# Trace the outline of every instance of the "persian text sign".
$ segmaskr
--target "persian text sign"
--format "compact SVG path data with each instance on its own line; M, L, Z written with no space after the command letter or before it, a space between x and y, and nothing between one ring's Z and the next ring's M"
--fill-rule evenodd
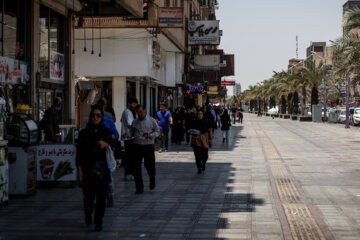
M29 81L30 77L29 68L29 64L26 62L9 58L5 57L0 57L0 83L21 84L25 84Z
M39 145L34 148L36 158L37 166L37 181L76 181L75 160L76 154L76 150L75 146L71 145Z
M167 7L161 7L163 8L159 8L159 15L158 19L159 23L159 27L184 27L184 9L182 8L177 8L171 7L173 8Z
M195 55L194 60L194 66L195 70L207 71L206 70L216 71L220 70L220 55Z
M65 61L64 54L59 53L54 51L50 51L50 79L60 81L64 81L64 71Z
M219 45L220 43L219 28L219 20L215 20L213 21L189 21L188 28L188 44L191 45Z

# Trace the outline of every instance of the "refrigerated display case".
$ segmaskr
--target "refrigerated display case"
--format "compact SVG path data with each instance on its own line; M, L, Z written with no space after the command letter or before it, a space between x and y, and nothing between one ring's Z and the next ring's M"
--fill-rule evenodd
M6 157L7 145L7 141L2 140L1 142L0 140L0 206L6 204L8 204L7 203L9 199L9 167L8 162Z
M8 141L9 178L9 194L18 195L27 195L35 193L36 189L36 164L35 153L30 148L38 143L38 127L35 121L32 120L28 115L22 114L9 114L6 123L6 133L5 137Z

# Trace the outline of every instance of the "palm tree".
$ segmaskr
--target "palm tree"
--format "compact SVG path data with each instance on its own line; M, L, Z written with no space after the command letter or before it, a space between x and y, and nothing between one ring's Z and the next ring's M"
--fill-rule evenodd
M311 105L315 105L319 103L319 96L318 89L322 82L323 78L323 65L322 60L317 66L315 61L306 61L305 63L305 67L300 69L299 68L299 72L303 81L305 81L311 89Z

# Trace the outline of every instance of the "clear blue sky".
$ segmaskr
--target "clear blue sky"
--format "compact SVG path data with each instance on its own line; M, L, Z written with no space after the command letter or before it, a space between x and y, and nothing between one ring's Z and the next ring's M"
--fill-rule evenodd
M219 0L219 9L217 12L217 19L220 20L220 27L223 31L220 48L224 49L227 54L235 54L235 77L230 77L227 79L234 79L242 85L244 91L249 85L253 85L271 77L273 72L282 70L287 68L288 60L296 57L296 35L299 35L299 58L304 58L306 55L306 49L310 44L310 42L325 41L333 40L342 35L342 6L347 0Z

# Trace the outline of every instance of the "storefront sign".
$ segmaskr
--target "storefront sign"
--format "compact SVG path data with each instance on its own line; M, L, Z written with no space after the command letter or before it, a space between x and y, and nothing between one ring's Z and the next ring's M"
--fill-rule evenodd
M0 83L21 84L25 84L29 81L30 77L30 71L29 64L26 62L9 58L5 57L0 57Z
M206 94L206 91L204 86L189 86L186 92L188 94Z
M183 8L179 8L161 7L163 8L159 8L159 10L158 15L159 15L158 19L159 23L159 27L184 27L184 10Z
M221 85L226 86L235 86L235 81L221 81Z
M64 54L59 53L54 51L50 51L50 78L51 80L64 81L64 65L65 63Z
M196 55L194 58L194 64L195 70L205 71L209 70L216 71L220 70L220 65L219 67L220 61L220 55Z
M37 181L76 181L75 159L76 155L76 150L75 146L71 145L39 145L34 149L36 154L37 170Z
M219 20L214 20L216 21L189 21L188 28L188 44L191 45L219 45L220 43L219 28Z
M216 86L210 86L209 85L207 94L210 95L218 95L219 94L218 89L218 87Z
M220 68L220 76L234 76L235 74L234 59L234 55L224 55L224 62L226 62L226 65Z

